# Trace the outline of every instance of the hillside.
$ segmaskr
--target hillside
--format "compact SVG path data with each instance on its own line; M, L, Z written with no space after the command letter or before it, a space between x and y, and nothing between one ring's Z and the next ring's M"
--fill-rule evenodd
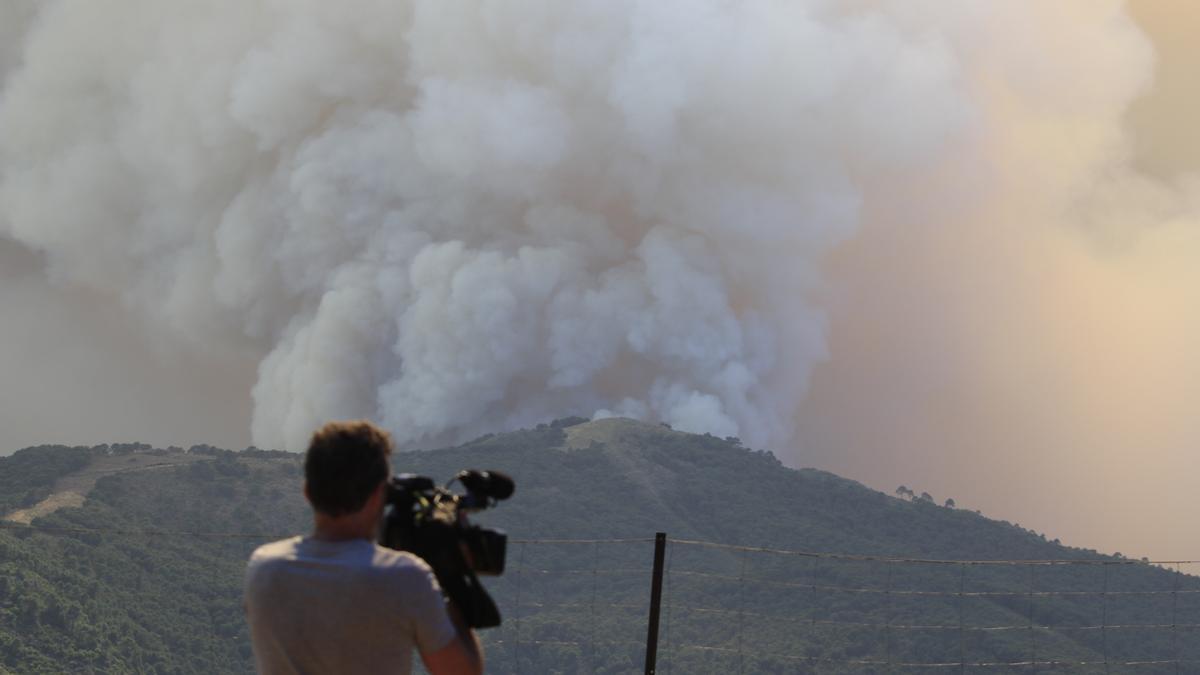
M671 538L660 662L685 672L767 671L874 672L873 662L1085 662L1192 659L1189 636L1200 619L1196 578L1129 561L1063 547L1015 526L927 502L896 499L822 471L785 469L770 453L742 448L739 443L620 419L590 422L570 418L529 430L486 436L459 447L399 454L393 468L446 479L465 466L506 470L519 481L515 496L475 521L507 530L512 538L506 575L487 581L507 618L503 627L487 633L491 672L627 672L641 669L653 532L666 531ZM0 503L8 521L0 532L0 668L21 672L248 672L252 666L240 606L240 572L246 556L258 543L308 529L308 513L300 495L300 457L279 452L98 446L94 448L34 447L0 459ZM875 556L946 560L1104 560L1111 565L955 565L878 560ZM833 554L802 557L757 549ZM1117 626L1171 625L1169 630Z

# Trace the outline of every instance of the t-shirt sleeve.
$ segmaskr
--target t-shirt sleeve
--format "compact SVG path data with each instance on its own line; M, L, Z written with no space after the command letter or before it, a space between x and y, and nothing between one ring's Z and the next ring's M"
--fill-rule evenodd
M415 642L419 652L430 653L443 648L456 638L457 633L449 617L441 590L431 569L423 564L408 577L412 588L406 590L404 596L408 601L415 628Z

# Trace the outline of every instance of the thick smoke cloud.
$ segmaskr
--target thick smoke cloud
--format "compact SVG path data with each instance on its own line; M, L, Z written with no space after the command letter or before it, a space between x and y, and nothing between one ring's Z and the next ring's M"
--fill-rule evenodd
M824 255L853 232L870 185L938 158L970 121L972 113L951 43L885 12L841 14L827 3L638 3L376 2L202 3L181 8L131 0L114 5L65 0L45 3L24 37L20 65L6 80L2 113L3 215L7 235L45 255L52 278L118 295L152 327L215 353L252 344L265 351L254 392L253 440L260 445L298 448L316 423L336 416L379 418L407 442L452 439L572 412L633 415L764 444L786 442L812 366L826 354L822 313L813 300Z
M1195 505L1149 497L1194 494L1192 402L1200 393L1200 369L1190 347L1200 335L1198 191L1188 176L1146 177L1135 170L1126 112L1155 82L1152 47L1117 0L953 2L938 0L689 2L318 2L314 0L178 2L11 1L0 7L0 234L23 254L23 277L121 305L151 341L203 363L255 363L252 433L257 445L297 449L321 420L358 415L382 420L406 444L435 444L568 414L629 415L769 446L793 462L831 468L887 489L902 481L1081 538L1081 542L1148 551L1168 535L1138 525L1168 512L1198 518ZM7 319L35 305L22 296L1 306ZM1113 528L1158 538L1115 544ZM1137 489L1114 490L1132 475Z

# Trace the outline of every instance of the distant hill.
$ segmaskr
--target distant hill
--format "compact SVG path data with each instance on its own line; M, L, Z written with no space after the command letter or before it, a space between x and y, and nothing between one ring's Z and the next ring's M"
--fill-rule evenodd
M671 538L660 662L682 672L883 672L876 662L1088 662L1186 659L1200 615L1198 579L1132 561L1057 545L1036 534L973 513L889 496L824 471L786 469L770 453L741 447L740 442L621 419L593 421L572 418L512 433L485 436L458 447L398 454L393 468L446 479L465 466L509 471L519 483L515 497L474 520L507 530L512 538L506 575L487 581L507 618L503 627L487 632L490 672L640 672L653 532L666 531ZM44 446L0 458L0 508L8 521L0 532L0 672L248 672L253 669L240 604L241 569L248 552L265 540L308 530L310 517L300 494L300 456L281 452L105 446L74 448ZM1111 563L1106 565L961 565L878 559L1067 560ZM818 556L772 553L762 549L828 554ZM1128 629L1119 625L1174 627Z

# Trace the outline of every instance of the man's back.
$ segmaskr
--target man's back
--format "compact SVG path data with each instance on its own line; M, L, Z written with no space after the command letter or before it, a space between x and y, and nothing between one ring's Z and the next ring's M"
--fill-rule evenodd
M246 605L259 673L410 673L413 647L431 654L457 638L432 573L424 562L409 554L384 548L364 539L334 542L298 537L261 546L252 556L246 571Z

